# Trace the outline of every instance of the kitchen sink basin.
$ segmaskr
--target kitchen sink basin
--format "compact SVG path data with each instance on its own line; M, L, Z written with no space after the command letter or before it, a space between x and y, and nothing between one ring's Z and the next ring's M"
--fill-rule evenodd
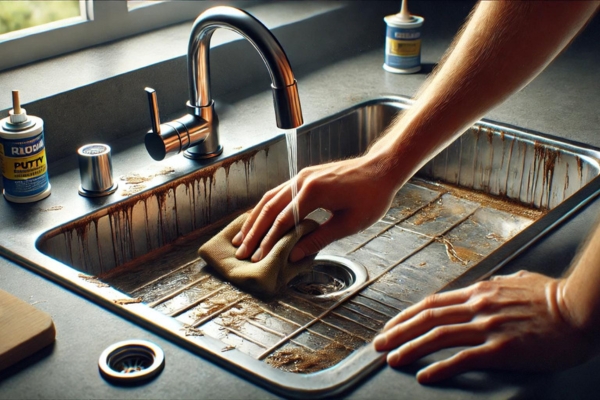
M289 287L273 298L259 298L223 280L197 256L197 248L238 215L256 204L264 192L289 178L285 136L219 158L197 170L183 174L168 169L156 174L123 176L120 190L106 203L94 203L74 213L70 221L30 216L38 221L35 245L19 238L3 239L2 254L58 281L110 309L284 396L317 397L339 393L384 362L384 356L373 349L372 340L388 319L429 294L466 285L487 277L595 196L600 188L598 149L505 125L482 120L427 164L398 193L388 213L370 228L329 245L316 257L314 271L296 278ZM298 168L361 154L410 103L409 99L388 97L370 101L298 129ZM159 174L163 182L151 184ZM25 224L15 217L14 225Z

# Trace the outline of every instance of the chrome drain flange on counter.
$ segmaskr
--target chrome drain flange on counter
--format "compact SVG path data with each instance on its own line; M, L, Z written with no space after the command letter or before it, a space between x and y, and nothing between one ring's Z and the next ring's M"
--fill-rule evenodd
M80 172L81 184L79 188L79 194L85 197L100 197L109 195L117 191L118 185L113 179L113 174L111 156L111 149L109 145L98 143L83 145L78 150L78 156Z
M104 350L99 359L99 369L103 377L107 380L113 383L124 384L137 384L142 383L154 378L161 372L164 367L165 359L164 353L161 348L150 342L143 340L129 340L115 343Z
M337 299L344 296L355 289L367 280L368 274L364 266L342 257L330 255L318 255L314 260L312 270L300 274L290 281L287 286L302 296L320 300L328 300Z

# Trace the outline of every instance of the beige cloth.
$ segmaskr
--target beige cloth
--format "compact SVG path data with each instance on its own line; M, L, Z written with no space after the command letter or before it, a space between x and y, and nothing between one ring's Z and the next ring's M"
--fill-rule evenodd
M317 222L308 219L301 222L298 227L298 232L294 229L290 230L273 248L267 256L258 262L254 263L249 260L238 260L235 256L237 248L231 244L232 239L240 230L249 215L245 213L236 219L201 247L198 253L210 266L229 281L242 288L264 295L271 296L301 272L311 268L314 257L307 257L297 262L291 263L287 260L293 247L302 236L312 231L318 226Z

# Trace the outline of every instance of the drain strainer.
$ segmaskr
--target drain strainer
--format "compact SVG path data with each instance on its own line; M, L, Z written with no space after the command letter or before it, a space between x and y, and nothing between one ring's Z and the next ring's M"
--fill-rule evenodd
M151 379L161 372L164 366L165 358L164 353L161 348L150 342L142 340L130 340L116 343L104 350L99 359L99 368L101 373L104 378L112 382L129 384L142 382Z
M319 255L314 259L313 269L307 272L302 273L291 280L288 286L297 292L299 295L319 299L327 300L341 297L366 281L368 276L366 269L361 265L342 257L327 255Z

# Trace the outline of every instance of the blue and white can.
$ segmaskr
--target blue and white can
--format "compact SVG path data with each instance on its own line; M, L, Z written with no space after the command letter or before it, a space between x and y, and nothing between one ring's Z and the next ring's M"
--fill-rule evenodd
M386 16L384 19L387 25L386 35L385 60L383 67L386 71L405 74L418 72L421 68L421 28L425 19L419 16L411 15L408 21L401 19L398 13L394 15Z
M27 116L27 122L19 125L10 123L8 117L0 122L0 164L2 175L4 197L11 202L26 203L37 201L49 196L51 192L51 187L49 182L44 137L43 122L40 118L33 116Z

